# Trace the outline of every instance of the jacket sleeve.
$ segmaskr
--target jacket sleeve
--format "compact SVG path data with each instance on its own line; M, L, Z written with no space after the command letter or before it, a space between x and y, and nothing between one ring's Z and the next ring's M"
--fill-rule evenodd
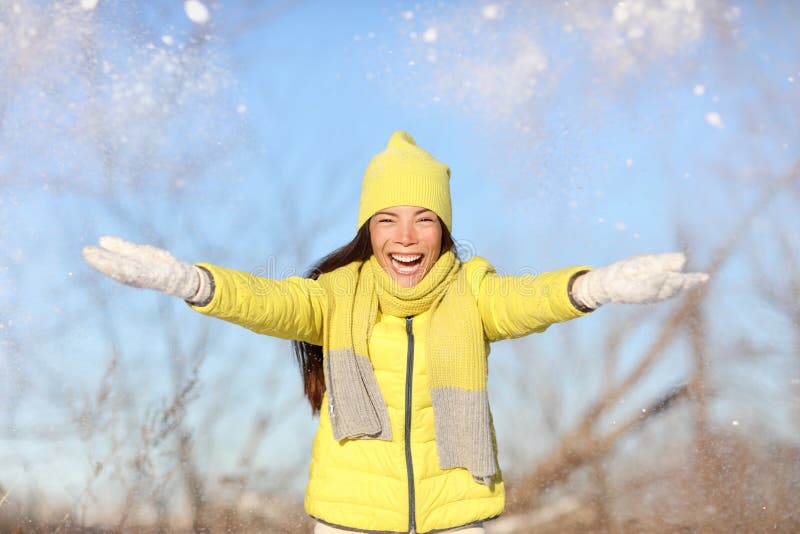
M203 305L189 305L198 312L234 323L258 333L285 339L302 341L322 346L326 298L324 290L316 280L294 277L278 280L260 277L250 273L202 263L196 265L207 270L213 278L214 292L211 300Z
M574 277L591 269L584 266L566 268L538 274L527 274L520 276L499 276L486 261L475 258L483 263L477 262L476 271L470 277L487 339L491 341L520 337L533 333L543 332L552 324L565 321L585 315L592 310L580 310L572 301L569 295L569 288Z

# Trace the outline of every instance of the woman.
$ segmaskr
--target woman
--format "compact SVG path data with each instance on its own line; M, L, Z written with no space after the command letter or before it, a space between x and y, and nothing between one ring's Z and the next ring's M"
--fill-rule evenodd
M188 265L162 250L109 237L100 239L100 247L85 247L84 259L101 272L127 285L151 288L186 299L197 311L241 325L260 333L292 340L303 374L304 389L314 412L320 414L311 460L304 508L318 522L314 532L484 532L482 522L502 513L505 497L486 388L489 342L545 331L549 325L579 317L608 302L644 303L664 299L708 279L704 273L683 273L683 254L637 256L597 270L575 266L534 276L506 277L497 275L487 260L476 257L461 264L454 251L448 167L435 159L404 132L395 132L382 152L373 158L364 174L355 240L321 260L308 278L267 279L207 264Z

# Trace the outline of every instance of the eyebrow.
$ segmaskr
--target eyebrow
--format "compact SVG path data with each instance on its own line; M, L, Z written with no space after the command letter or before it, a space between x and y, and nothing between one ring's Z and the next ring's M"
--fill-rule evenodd
M426 208L422 208L422 209L416 211L413 215L415 216L428 212L436 214L431 210ZM380 214L392 216L398 216L397 214L389 211L383 211L383 210L375 213L375 215L380 215Z

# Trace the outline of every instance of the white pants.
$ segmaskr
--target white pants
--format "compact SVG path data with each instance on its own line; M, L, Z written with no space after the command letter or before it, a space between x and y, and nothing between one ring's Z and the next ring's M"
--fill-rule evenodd
M354 531L340 529L318 522L317 522L314 530L314 534L350 534ZM447 533L468 534L485 534L485 529L481 526L477 527L459 528L443 531L439 531L443 534Z

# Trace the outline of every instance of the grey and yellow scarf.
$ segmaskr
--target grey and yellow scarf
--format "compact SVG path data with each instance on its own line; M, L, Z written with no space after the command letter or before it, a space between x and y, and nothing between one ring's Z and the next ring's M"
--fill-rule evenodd
M465 467L480 483L489 484L498 472L493 433L486 386L488 345L485 339L476 301L460 262L453 252L447 251L441 256L420 283L410 289L398 286L372 256L367 262L355 262L319 277L328 296L328 310L324 338L324 372L334 439L357 438L392 440L387 408L370 363L368 343L378 312L398 317L414 316L430 310L431 316L427 350L431 393L435 424L435 432L440 468Z

